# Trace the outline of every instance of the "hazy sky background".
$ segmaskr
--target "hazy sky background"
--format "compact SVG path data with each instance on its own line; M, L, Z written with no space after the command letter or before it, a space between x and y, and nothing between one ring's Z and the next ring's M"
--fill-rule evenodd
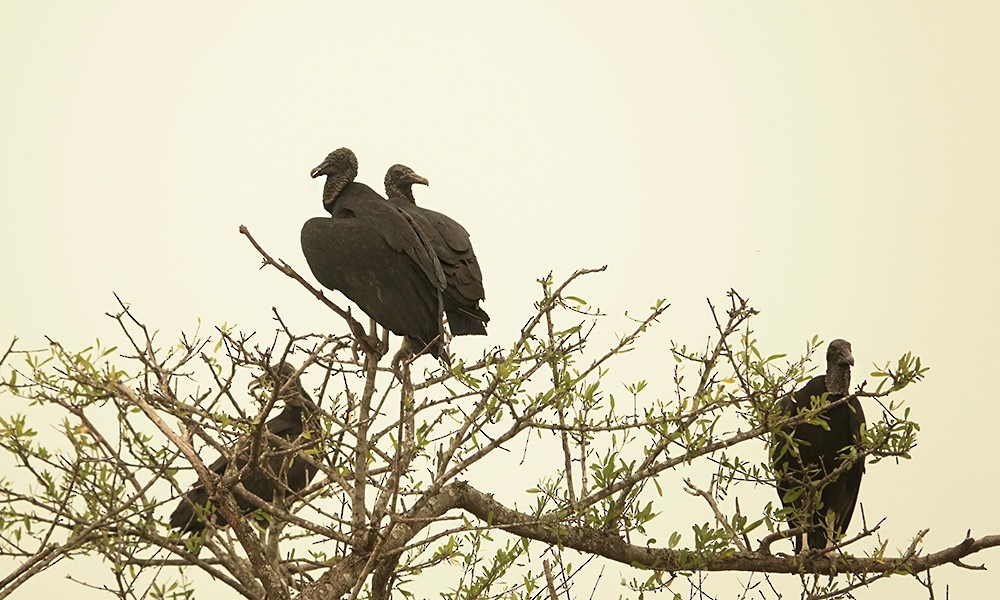
M640 312L662 296L674 304L659 328L614 376L651 379L665 396L670 379L669 340L700 346L710 333L705 298L721 303L732 286L762 311L754 327L766 351L798 353L810 337L850 339L858 362L855 383L880 364L913 350L932 368L925 382L905 392L922 430L912 462L871 465L860 495L868 518L888 516L882 532L903 548L918 529L931 527L925 548L934 551L972 534L998 533L996 360L1000 193L1000 4L904 2L815 3L533 3L240 3L6 2L0 5L0 176L3 307L0 340L20 336L25 346L42 346L45 334L79 349L97 338L117 344L114 291L169 340L202 321L270 333L272 305L300 332L323 330L333 315L276 272L258 270L259 258L236 230L244 223L268 250L307 272L298 244L300 223L321 212L320 185L307 174L330 150L347 145L360 157L360 180L379 188L387 166L401 161L430 179L431 187L417 190L418 202L456 217L471 233L486 279L490 336L458 340L452 347L473 357L490 345L509 344L531 312L539 275L607 264L608 272L587 280L578 293L609 313L606 334L625 329L624 311ZM958 598L983 597L1000 587L1000 549L973 557L994 567L987 574L942 567L934 579ZM41 576L32 589L101 597L65 581L61 575L94 567L77 560ZM919 585L903 579L859 596L920 595ZM673 514L673 527L708 518L701 507L697 515Z

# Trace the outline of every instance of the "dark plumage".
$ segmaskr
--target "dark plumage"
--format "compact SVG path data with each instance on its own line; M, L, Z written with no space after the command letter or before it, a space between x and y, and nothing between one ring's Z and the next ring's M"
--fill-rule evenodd
M323 197L324 206L331 216L312 218L304 224L301 234L302 249L312 272L323 286L340 291L377 322L397 335L410 337L419 348L424 348L437 358L443 357L442 312L441 292L445 289L445 275L434 252L411 218L366 185L354 182L358 167L354 153L345 147L332 152L311 174L313 178L326 175Z
M837 476L824 485L821 481L845 462L854 448L859 447L865 420L861 405L856 397L820 413L818 417L826 421L826 427L805 423L783 428L773 441L772 458L779 494L784 505L796 510L789 520L789 527L807 527L805 548L802 535L795 536L795 552L825 549L844 534L852 518L865 468L864 459L858 458ZM825 375L813 378L803 387L782 399L782 414L790 416L814 407L814 400L827 394L826 401L831 403L848 395L850 384L850 369L854 362L850 343L840 338L830 343L827 352L827 371Z
M248 491L267 503L272 503L278 486L285 485L287 495L298 492L307 486L316 473L316 469L298 454L289 461L287 450L268 442L267 437L263 435L259 465L248 469L239 481ZM303 440L295 441L305 432L315 439L317 434L310 409L311 401L297 378L290 379L296 370L284 362L274 385L274 391L285 404L285 408L276 416L264 424L271 434L283 438L293 444L301 444ZM209 502L207 491L199 482L183 496L170 518L170 526L183 532L197 533L205 528L205 512ZM235 502L243 514L253 513L258 508L234 489ZM209 470L219 475L225 472L229 464L228 457L223 456L209 466ZM234 468L241 469L248 464L248 451L237 456ZM224 526L229 522L221 514L210 512L211 518L217 526Z
M447 285L442 295L443 303L452 335L485 335L489 316L478 305L485 297L482 272L472 247L469 234L463 226L446 215L416 205L412 190L414 184L428 185L428 180L418 175L408 167L399 164L391 166L385 177L385 190L390 202L410 214L429 241L441 264Z

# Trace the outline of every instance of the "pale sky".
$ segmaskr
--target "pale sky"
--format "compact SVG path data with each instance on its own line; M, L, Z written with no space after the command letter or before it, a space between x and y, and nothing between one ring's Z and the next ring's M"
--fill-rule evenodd
M754 330L768 353L798 353L812 336L853 342L857 384L877 364L911 351L931 367L927 380L904 393L922 429L912 461L870 465L860 495L868 518L887 516L882 532L903 548L915 532L929 526L928 551L956 544L969 528L975 536L997 533L995 460L998 416L994 347L1000 333L997 317L1000 197L1000 3L896 2L814 3L534 3L246 3L5 2L0 7L0 163L3 312L0 341L19 335L26 346L42 346L45 334L79 349L97 339L117 343L114 291L170 339L202 322L272 332L271 307L276 305L295 330L316 331L336 322L324 308L274 271L258 271L259 258L236 230L244 223L268 250L307 272L298 244L300 223L322 212L319 184L308 173L330 150L347 145L360 157L360 180L380 189L386 167L401 161L432 181L417 202L453 216L469 229L486 278L490 336L458 340L453 347L474 357L487 346L509 344L531 311L539 276L608 264L608 273L591 278L577 293L608 312L607 335L625 328L624 311L640 312L662 296L674 304L661 325L615 376L649 379L669 393L669 339L700 347L710 332L705 297L721 304L732 286L762 311ZM957 597L982 597L1000 587L1000 549L970 559L993 566L986 574L942 567L934 579ZM78 560L42 575L31 589L64 589L80 598L100 597L63 580L63 574L92 567ZM902 578L858 597L920 596L920 586ZM669 524L690 531L685 514L672 514ZM535 482L517 479L507 487L526 489Z

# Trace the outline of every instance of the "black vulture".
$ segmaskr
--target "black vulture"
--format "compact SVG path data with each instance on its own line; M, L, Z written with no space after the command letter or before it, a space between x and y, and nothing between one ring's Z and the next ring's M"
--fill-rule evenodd
M469 234L463 226L446 215L416 205L412 190L414 184L428 185L429 181L404 165L396 164L388 169L385 179L385 190L390 202L410 214L429 241L441 264L448 285L441 296L452 335L485 335L489 316L478 304L485 299L482 272L472 247Z
M323 196L324 206L331 216L312 218L304 224L301 234L302 249L312 272L323 286L340 291L377 322L394 333L412 339L418 348L425 349L437 359L443 356L443 314L441 293L445 288L445 277L439 262L429 243L409 216L366 185L354 182L358 169L357 158L351 150L340 147L311 172L312 177L327 176Z
M287 494L297 493L305 488L316 474L316 468L298 454L289 459L287 450L268 442L267 436L263 436L259 463L249 468L239 480L245 489L266 503L272 503L279 485L284 486ZM304 441L311 437L314 442L318 437L318 429L314 423L313 403L297 378L292 378L296 369L283 362L273 383L273 390L285 404L285 408L276 416L265 423L267 431L296 445L302 443L295 441L305 433ZM185 532L199 533L205 528L205 519L209 518L220 528L228 523L227 519L209 506L208 494L202 483L198 483L183 496L170 518L170 527ZM242 513L247 515L258 509L238 491L234 491L236 503ZM225 472L229 464L229 457L222 456L209 466L209 470L219 475ZM235 468L242 469L249 461L248 451L237 456Z
M778 479L777 488L784 506L793 510L788 522L791 528L802 527L806 533L806 546L801 533L795 537L795 553L805 550L823 550L843 536L852 518L865 468L863 459L853 453L860 448L865 420L861 404L855 396L818 414L826 425L803 423L784 427L773 441L772 462ZM803 387L784 397L781 403L782 414L789 416L841 399L849 394L850 370L854 364L851 343L837 338L829 344L827 351L827 370L825 375L814 377ZM837 468L842 470L834 476L829 477Z

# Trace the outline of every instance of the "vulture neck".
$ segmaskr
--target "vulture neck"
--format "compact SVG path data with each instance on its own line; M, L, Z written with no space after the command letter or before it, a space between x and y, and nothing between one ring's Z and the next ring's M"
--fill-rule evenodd
M412 192L412 188L402 188L396 185L393 185L387 189L387 197L391 198L396 197L406 199L410 203L415 205L415 199Z
M308 402L312 399L303 391L299 385L280 394L279 398L284 401L285 405L283 412L290 414L299 414L304 417L311 412Z
M304 429L308 414L304 407L297 404L286 404L283 410L278 414L277 419L289 426L300 431Z
M845 395L849 395L850 379L850 365L829 364L825 378L827 392L831 394Z
M332 211L334 205L339 195L348 184L355 178L346 173L339 173L336 175L328 175L324 186L323 195L323 200L324 206L328 211Z

